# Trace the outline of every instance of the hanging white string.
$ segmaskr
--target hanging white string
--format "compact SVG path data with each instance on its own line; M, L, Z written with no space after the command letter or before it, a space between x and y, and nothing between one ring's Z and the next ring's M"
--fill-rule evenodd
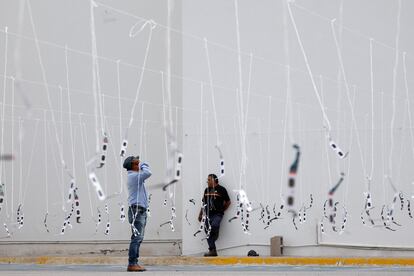
M403 52L403 69L404 83L406 95L406 100L408 112L409 126L411 146L413 157L414 155L414 137L412 119L411 104L410 100L408 83L407 74L406 54L406 52ZM409 210L409 213L411 213L411 210ZM414 198L413 194L411 197Z
M215 95L213 83L212 71L210 61L210 57L209 53L208 42L206 38L205 38L204 42L204 46L206 55L207 64L209 77L209 81L211 94L212 104L213 110L213 114L215 126L216 134L216 142L219 147L221 144L221 142L219 136L218 123L216 106L215 101Z
M117 60L117 81L118 95L118 99L119 119L119 129L120 133L119 134L120 140L122 140L122 118L121 99L121 91L120 72L120 60ZM124 186L123 177L123 172L121 168L120 171L120 187L119 194L122 194L123 190L123 184ZM122 158L123 154L120 154L119 162L122 164Z
M30 1L26 1L28 8L29 13L29 17L35 42L36 49L38 60L39 58L39 63L41 71L43 83L46 91L48 105L50 110L52 110L52 103L51 101L49 88L47 84L47 80L45 68L43 62L41 55L39 42L37 37L37 33L35 28ZM72 174L68 168L67 167L63 157L63 147L61 142L58 136L57 131L56 120L53 112L51 112L52 122L53 120L53 125L55 129L55 135L58 146L59 153L60 155L61 163L63 167L71 178L73 179Z
M328 148L329 147L327 144L327 147L325 149L327 165L328 177L328 181L326 185L327 189L329 189L329 183L333 183L333 181L331 173L331 163L329 159ZM323 105L324 103L324 86L323 79L320 75L320 87L321 99Z
M11 130L12 139L11 140L11 148L13 153L15 152L14 143L15 139L14 138L14 115L15 95L15 78L13 77L11 77L12 81L12 98L11 115L12 119ZM14 188L15 184L14 179L14 172L15 162L12 163L11 176L12 176L11 181L12 185L11 190L12 198L13 200L14 192ZM23 138L20 134L19 136L19 140L23 139ZM1 181L1 176L0 179ZM7 211L7 206L6 209Z
M99 65L97 46L96 38L96 34L95 19L94 10L97 6L97 4L94 0L90 0L90 20L91 42L92 46L91 48L92 54L91 52L92 60L92 87L94 99L95 122L96 134L96 153L98 153L100 149L99 145L100 145L98 121L98 112L99 110L100 120L101 135L104 135L103 108L102 103L100 82Z
M400 178L403 167L403 165L402 167L404 149L407 150L407 146L404 142L404 135L405 134L401 133L401 141L399 147L400 145L399 161L397 164L398 172L397 170L397 175L395 178L396 182L399 183ZM404 108L403 107L404 112L403 115L402 128L405 128L407 117L408 109Z
M288 65L278 62L272 61L263 57L253 55L253 58L271 64L285 67ZM64 46L54 43L50 41L38 40L41 43L46 44L49 46L56 47L64 50ZM225 45L222 45L216 42L209 42L212 46L219 47L229 50L233 52L238 52L236 50L232 49ZM19 34L22 32L15 33L10 31L7 34L33 41L33 38ZM178 78L193 82L199 83L201 81L171 74L172 77ZM139 20L143 18L115 9L115 11L120 12L120 13ZM117 60L112 59L108 57L96 56L100 59L111 62L116 63ZM79 54L91 56L91 54L86 52L74 49L68 49ZM384 46L390 49L394 49L394 47L384 44L384 43L374 39L377 44ZM139 69L142 67L135 65L121 62L123 65ZM306 73L306 71L304 71L299 68L295 68L291 67L291 69L297 72ZM94 1L101 6L106 7L113 10L114 8L99 2ZM336 80L327 76L324 76L325 79L330 81L337 84ZM355 33L357 33L357 31L344 27L345 30ZM196 37L190 35L198 40L203 41L203 37ZM157 70L152 70L148 68L144 68L147 70L153 72L160 72ZM242 52L243 55L247 56L251 53ZM304 8L295 3L293 4L299 8ZM163 25L156 22L157 26L164 27ZM225 89L234 91L234 88L225 88ZM362 35L369 40L371 37L364 35ZM330 21L330 18L324 18L324 20ZM179 32L177 33L181 33L185 36L189 34ZM178 30L171 29L172 31L176 32ZM0 32L5 32L0 29ZM362 89L362 86L357 88ZM258 93L256 96L260 96ZM21 79L15 78L19 80Z
M65 47L65 58L66 78L66 83L67 87L66 92L67 90L68 104L68 114L69 122L70 140L71 146L72 162L72 166L73 178L76 178L75 167L75 163L74 142L73 133L72 114L72 110L70 92L69 72L68 55L67 47ZM62 89L62 87L59 88Z
M130 38L134 38L135 37L142 32L147 25L151 23L149 22L151 21L142 19L143 20L138 20L130 29L129 36ZM144 22L138 30L136 30L137 28L143 21L145 21Z
M157 25L156 25L154 21L151 20L147 22L150 27L144 58L141 70L139 81L136 92L135 97L131 111L131 113L129 123L125 133L123 145L121 147L121 157L122 155L122 149L125 148L125 150L123 154L125 154L126 148L127 146L124 147L124 142L127 141L128 137L128 132L132 125L134 118L135 111L139 96L141 91L141 87L143 82L143 78L144 74L147 60L151 43L152 35L153 31Z
M23 205L24 205L25 200L26 196L28 190L27 187L30 181L29 182L29 177L31 173L31 171L33 160L34 152L36 148L36 142L38 130L39 120L36 120L35 128L32 140L32 146L28 164L25 178L24 179L25 187L20 187L19 192L19 203ZM28 160L26 159L25 159L26 161Z
M56 111L59 113L60 110L60 136L62 140L62 144L63 143L64 137L63 118L63 97L64 97L62 88L61 90L60 88L62 87L56 87L59 88L60 94L60 98L59 111ZM60 173L61 182L62 186L61 194L62 200L62 209L65 214L67 212L66 208L65 199L65 187L64 182L65 184L64 175L65 170L64 166L61 166ZM49 109L52 114L55 111L50 109ZM50 85L49 88L53 88ZM53 156L56 159L54 153ZM52 134L52 132L49 133ZM49 130L50 132L50 127ZM55 161L56 164L56 160Z
M350 185L346 185L345 190L346 190L344 194L343 195L343 201L345 206L347 205L347 201L349 198L349 189ZM349 150L351 151L353 144L353 136L354 128L350 127L349 136ZM348 154L350 155L348 159L347 171L346 175L350 178L351 161L351 157L352 153ZM352 106L355 106L356 90L355 86L353 89L352 104ZM374 143L373 141L370 142ZM368 181L370 181L369 178ZM329 182L332 183L332 181Z
M140 154L142 154L143 150L144 128L144 116L145 102L142 102L141 107L141 118L140 135L140 145L139 150L140 148Z
M408 111L409 125L408 130L409 128L411 141L411 146L413 155L414 157L414 137L412 120L411 103L410 99L408 82L407 75L406 55L406 52L403 52L403 71L404 83L406 95L406 99Z
M283 137L282 152L282 165L281 178L280 183L283 183L283 179L285 178L285 158L286 138L287 134L288 118L289 105L290 95L290 72L289 67L286 69L287 73L287 81L286 96L285 111L283 123L284 123ZM282 198L282 184L280 187L280 198ZM292 137L291 128L290 130L290 138ZM291 122L293 119L291 116L289 119ZM291 139L291 144L293 144L293 142Z
M361 143L359 133L355 116L354 107L352 103L352 101L345 71L342 55L337 38L335 30L335 22L336 18L331 21L331 28L336 47L337 53L338 58L342 74L342 76L344 80L348 103L349 103L351 112L352 120L355 130L361 161L362 166L364 175L366 178L368 175L366 169L366 164L363 156Z
M267 182L265 186L264 177L264 159L262 140L262 135L260 135L258 141L259 145L260 161L260 186L264 188L260 189L261 193L261 200L266 203L269 202L270 193L266 192L266 191L269 184ZM263 133L262 121L261 118L257 118L257 123L259 127L259 133Z
M37 134L38 130L39 120L36 120L35 130L34 131L33 138L33 142L29 159L29 163L28 163L26 176L24 179L24 183L26 183L23 190L23 180L20 181L19 194L19 203L17 213L17 221L19 224L19 229L20 229L24 226L23 209L27 192L27 188L29 176L30 175L33 161L33 157L36 143ZM21 179L23 178L22 175L22 170L20 171L21 175Z
M393 70L393 75L392 90L393 94L392 105L392 115L390 125L391 125L390 136L390 148L388 164L388 173L391 177L392 173L392 165L394 160L392 159L394 144L394 131L393 129L395 122L396 100L395 99L397 88L397 78L399 62L399 41L401 25L401 0L398 0L397 24L397 28L395 42L395 58Z
M45 164L45 190L46 212L46 216L48 215L49 211L49 197L48 176L48 164L49 164L48 159L48 155L47 132L47 120L46 122L47 114L45 110L44 113L44 144ZM45 224L47 231L48 232L50 231L47 229L47 225L45 222Z
M20 38L16 40L16 43L14 47L13 60L14 58L15 74L16 78L19 79L22 77L22 71L21 69L22 67L20 63L21 59L21 55L22 51L21 48L22 42L21 44L22 38L21 40ZM20 33L19 34L23 33L25 14L25 0L19 0L19 9L17 19L17 33ZM24 96L22 92L21 94L22 98L25 104L26 108L30 109L30 104ZM19 83L18 86L18 91L20 90L19 87Z
M342 48L343 28L343 0L341 0L339 4L339 8L338 23L339 27L338 34L338 39L341 51L342 51L343 46ZM339 111L341 107L342 93L342 86L340 81L341 79L341 71L339 67L337 69L337 79L336 77L338 93L337 100L337 108ZM338 113L337 120L337 125L336 123L338 130L340 126L341 113ZM336 162L337 166L337 173L339 174L341 169L340 168L339 160L337 158ZM338 137L339 135L339 131L338 132Z
M8 28L6 25L5 30L5 53L4 60L5 60L4 64L4 68L3 89L2 110L1 131L2 131L1 136L1 140L0 153L4 155L4 136L5 112L6 94L7 78L6 80L7 71L7 67L8 47ZM0 183L2 183L3 179L3 175L4 161L0 160Z
M373 43L372 45L373 40L371 38L370 40L370 73L371 93L371 143L371 167L369 175L367 175L369 181L368 182L372 181L373 174L374 170L374 84L373 63ZM368 187L368 191L370 191L370 187Z
M382 175L382 188L383 202L387 201L386 200L386 196L385 177L385 173L386 167L385 162L385 151L384 132L384 126L385 122L384 117L384 94L381 90L381 130L382 128L381 135L381 155Z
M267 171L267 182L269 186L270 184L270 176L271 172L270 168L271 160L271 120L272 102L272 96L268 96L268 107L267 126ZM280 185L280 198L282 198L282 185Z
M244 133L245 137L247 133L247 125L248 120L247 119L249 114L249 110L251 93L252 72L253 60L253 54L251 53L250 52L249 67L248 83L247 94L246 111L244 115L245 120L244 125ZM246 148L246 145L245 146Z
M203 41L203 38L193 34L185 32L181 30L173 28L169 26L164 25L158 22L156 22L158 26L165 29L175 33L180 34L185 37L188 37L195 40ZM124 10L118 9L100 2L96 2L101 6L125 16L130 17L143 21L148 19L143 17L132 14ZM316 16L327 21L330 21L330 18L328 18L297 4L297 1L290 1L296 7L305 11L314 16ZM367 34L362 33L358 30L353 29L344 25L343 29L356 36L365 38L369 41L370 36L366 35ZM216 42L211 41L210 44L223 49L233 52L237 53L237 50L226 45ZM377 40L375 40L376 43L385 47L389 49L395 49L393 46L389 45L384 42ZM268 61L269 63L280 64L274 61L269 61L269 59L265 57L257 56L253 57L258 60ZM250 53L242 52L243 55L248 56Z
M204 107L203 103L204 93L204 87L203 83L200 83L200 122L199 126L200 130L200 137L199 151L200 149L199 156L200 159L199 159L200 187L200 195L204 194L203 193L203 119Z
M64 181L65 180L61 179L60 183L57 183L61 185L57 185L59 189L59 192L61 196L61 201L62 205L61 207L62 211L66 213L66 205L65 207L66 202L64 192L65 188ZM56 172L60 171L59 170L58 166L59 164L58 159L59 161L59 157L56 158L55 154L59 155L60 154L55 152L57 151L52 151L53 162L55 169ZM48 132L48 137L53 137L53 136L50 124L47 124ZM22 166L19 167L22 168Z
M239 183L244 187L242 188L247 190L246 172L247 166L247 135L248 117L250 101L251 80L252 72L252 60L253 62L252 55L250 57L249 68L247 96L246 109L245 113L244 110L244 105L243 101L244 101L242 94L243 94L241 90L240 91L240 96L241 102L240 100L241 108L240 106L241 127L240 131L241 135L241 149L242 155L241 159L242 159L241 165L243 177L242 182ZM241 74L240 77L242 77Z
M81 135L81 140L83 156L84 165L85 170L85 174L88 175L87 163L86 152L87 138L86 131L86 127L83 125L82 120L82 114L79 114L80 131ZM87 186L88 194L90 209L91 217L94 217L94 213L93 211L91 194L90 189L90 185L85 185Z
M164 74L161 70L161 83L162 91L161 89L162 97L162 107L163 123L163 127L166 128L167 128L167 123L165 107L166 108L165 97L165 85L164 78ZM168 153L168 138L167 131L164 131L164 138L166 155L166 167L168 167L168 157L167 159ZM169 106L168 108L170 108Z
M116 167L119 172L123 173L122 166L121 164L122 160L122 159L117 153L116 155L115 148L112 146L111 145L113 156L114 154L114 158L120 158L120 160L121 162L114 162L116 163ZM120 184L121 188L120 188L119 192L114 193L114 195L112 196L122 195L123 190L122 186L125 184L122 182ZM108 126L107 130L108 134L109 137L113 137L113 135L111 135L111 132ZM123 177L122 176L120 180L123 181ZM145 154L144 156L146 156ZM107 120L106 121L107 123Z
M200 168L199 166L200 180L200 189L199 194L204 196L203 187L204 189L203 174L203 125L204 127L203 120L203 113L204 107L203 103L204 93L204 84L200 82L200 125L199 123L200 131L200 141L199 150L200 148L199 157L199 162ZM203 199L201 202L202 214L202 218L200 222L199 231L203 230L205 222L205 209Z
M317 98L319 104L321 109L325 124L329 131L331 130L331 124L326 113L320 96L314 79L314 76L310 67L309 61L304 48L296 23L296 22L291 9L291 1L288 1L288 5L287 6L290 18L295 31L298 42L303 56L308 73L312 83L313 89Z
M304 58L308 73L311 79L311 80L314 90L316 96L321 109L325 124L324 125L325 129L326 128L329 140L329 143L331 147L341 159L345 158L347 155L342 152L342 150L337 147L336 143L331 140L330 133L332 128L324 107L314 79L313 73L312 73L308 59L302 43L302 41L296 24L291 8L291 3L289 2L287 6L291 20L293 26L295 31L296 35L302 54Z
M246 138L244 134L244 127L246 118L244 113L243 82L242 70L241 49L240 36L239 15L238 0L234 0L235 10L236 32L236 40L237 50L238 64L239 86L238 90L239 94L240 114L240 127L241 149L242 154L241 159L241 170L239 182L240 184L240 189L246 189L245 185L246 169L247 165L246 146Z
M64 50L65 46L54 43L50 41L38 40L39 43L45 44L49 46L58 48ZM197 80L182 76L171 74L171 77L187 81L196 83L200 83L202 80ZM68 47L68 51L70 51L82 55L91 56L90 53L74 49ZM23 38L27 40L34 41L34 39L30 37L17 34L9 31L8 34L15 36L19 38ZM116 63L118 61L109 57L101 56L97 56L97 58L110 62ZM142 69L142 67L132 64L124 62L121 62L121 64L129 67L138 69ZM20 78L16 78L17 81L23 81L29 83L36 84L40 83L35 81L31 81ZM226 87L215 85L215 87L219 87L222 89L233 92L235 88ZM337 83L337 81L327 76L323 76L325 80L327 80L333 83ZM144 70L155 73L160 73L160 70L155 70L148 68L144 68ZM306 73L308 72L298 69L300 68L295 68L291 67L291 70L297 72ZM266 97L262 95L263 93L257 94L259 93L250 93L257 97ZM78 91L86 93L87 91L79 89L73 89L72 87L71 91ZM364 90L363 87L357 86L360 90L360 91L369 92L368 90ZM272 63L285 67L288 66L284 64ZM115 98L115 97L107 95L103 95L106 97ZM49 84L50 87L58 87L55 85ZM303 105L312 108L311 106L306 104L301 104ZM0 28L0 34L5 32Z

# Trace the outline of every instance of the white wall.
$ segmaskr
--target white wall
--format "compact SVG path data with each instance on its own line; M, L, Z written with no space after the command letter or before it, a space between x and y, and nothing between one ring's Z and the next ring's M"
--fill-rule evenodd
M88 240L127 240L130 236L130 229L127 223L122 224L119 220L119 203L127 204L125 171L120 166L119 151L122 137L128 124L140 77L149 31L148 27L131 39L129 33L132 26L141 21L139 17L152 19L160 25L154 29L144 76L132 127L129 132L129 154L140 155L142 159L150 163L154 175L147 182L148 186L164 181L166 162L162 98L161 71L167 72L166 30L167 20L167 5L162 1L127 1L117 4L111 1L100 1L120 11L99 4L94 10L100 78L105 117L109 136L108 161L104 169L96 170L107 196L124 190L121 195L108 200L112 233L108 236L103 235L107 218L104 209L104 202L99 202L88 180L84 156L89 160L94 155L96 142L92 82L90 11L89 1L30 1L51 100L51 107L47 101L47 94L44 86L27 4L23 1L1 1L0 25L2 30L8 25L8 50L6 56L6 35L4 31L0 33L0 64L6 68L5 109L1 114L5 114L4 147L6 153L12 152L17 156L13 162L2 162L4 172L2 181L6 186L7 207L0 213L1 221L7 223L13 234L10 241L42 241L59 240L71 241ZM75 229L67 229L65 236L58 235L65 215L61 208L71 209L66 202L67 192L69 188L69 176L61 169L57 140L54 134L54 123L51 116L51 108L55 114L59 140L63 146L63 156L70 170L75 172L79 191L83 224L72 223ZM160 191L151 189L153 210L147 226L145 238L149 240L181 239L181 215L176 220L176 232L172 233L168 227L159 228L160 224L170 218L170 207L161 208L165 195ZM26 225L19 231L15 225L17 207L22 202ZM172 81L174 96L172 106L181 106L180 82ZM75 168L72 165L72 147L70 131L68 85L71 106ZM120 65L121 111L118 107L117 59ZM95 234L95 222L98 208L102 211L103 223ZM65 46L68 48L69 85L66 80ZM48 224L51 233L46 232L43 221L47 208L49 212ZM179 8L171 19L173 26L180 23ZM21 118L23 134L21 141L22 150L19 146L19 118ZM13 105L11 76L17 78ZM179 186L176 195L177 208L180 213L181 195ZM21 96L26 97L31 106L30 110L25 109ZM180 51L178 41L172 49L173 54ZM24 13L20 22L18 14L22 4ZM180 126L174 124L176 132L180 134ZM2 227L0 236L5 237L6 233ZM120 115L122 119L122 135L119 121ZM175 70L179 66L172 66L173 73L178 74ZM63 86L63 94L59 91L59 86ZM82 136L80 120L84 126ZM46 123L43 119L46 111Z
M225 216L218 244L222 254L246 254L247 248L242 245L251 245L263 254L269 254L268 244L271 236L283 235L287 254L315 255L332 251L315 247L319 244L370 246L413 247L410 236L413 226L406 209L400 211L397 203L395 219L403 225L392 227L399 230L392 232L383 228L368 228L363 226L360 217L364 202L363 193L367 188L361 157L364 161L365 169L369 175L373 164L371 192L374 200L373 216L378 224L382 205L392 203L393 192L384 175L390 173L395 184L409 199L412 193L412 171L409 167L414 158L403 77L402 52L407 51L407 70L408 85L412 87L413 61L413 44L409 13L414 9L410 1L402 1L401 24L396 84L394 129L390 130L393 111L393 68L395 60L395 41L397 26L397 1L295 1L291 8L316 84L332 126L331 136L343 150L349 151L349 157L340 161L329 147L325 134L322 115L291 20L283 1L238 1L243 91L246 111L249 78L250 54L253 53L247 135L247 193L254 206L281 204L281 194L287 193L287 173L294 156L292 142L298 143L302 150L297 183L296 198L299 207L309 202L309 194L313 193L314 205L308 212L308 221L295 230L288 215L276 222L266 231L259 220L260 210L252 214L251 236L244 235L239 222L226 222L235 212L235 203ZM235 7L234 1L183 1L183 29L188 35L183 36L183 75L192 80L201 80L204 84L203 95L199 83L192 81L183 81L184 106L197 109L184 114L185 153L187 160L202 157L202 166L185 173L184 188L189 193L188 197L198 197L206 175L218 171L218 155L215 149L216 139L212 102L212 92L215 98L220 137L227 167L227 175L220 181L230 191L239 187L241 150L238 120L241 114L237 99L239 84ZM345 180L334 197L345 206L349 214L345 232L341 235L330 233L318 237L317 222L321 219L328 190L338 181L340 172L346 173ZM336 28L342 21L343 27L337 29L342 49L346 76L354 102L357 131L353 128L351 112L343 77L337 74L340 69L330 21L337 17ZM184 254L194 254L207 247L191 235L196 229L197 224L183 229ZM203 37L208 38L214 90L210 88ZM292 111L286 113L287 81L286 66L290 62ZM373 54L374 97L371 101L369 37L374 39ZM391 132L394 137L394 147L390 158ZM371 102L374 107L373 129L371 123ZM284 49L285 31L288 37L288 48ZM373 156L371 150L372 132L374 149ZM199 151L201 136L203 148ZM282 21L286 15L287 25ZM321 88L320 75L324 83ZM199 125L203 119L203 130ZM387 167L390 162L392 171ZM357 137L361 145L361 154ZM231 199L235 202L235 193ZM354 97L353 84L356 88ZM412 102L411 89L409 93Z
M308 203L309 194L313 193L314 205L308 212L308 222L295 230L288 215L264 230L257 210L251 217L251 236L243 235L239 222L227 222L235 211L235 203L225 215L218 245L222 254L245 254L248 245L252 245L262 254L268 254L269 237L283 235L287 254L321 254L332 251L315 247L319 244L332 244L413 247L410 237L412 225L406 210L396 212L396 220L402 224L395 233L381 228L364 228L360 220L366 183L363 167L370 174L373 160L373 178L371 190L374 200L374 217L379 219L381 206L391 202L393 193L383 175L390 174L399 190L403 190L407 199L411 196L413 147L403 74L402 52L407 51L407 86L412 87L414 41L410 27L413 4L407 0L402 1L401 26L395 96L393 98L393 72L397 23L397 1L316 1L296 1L292 9L307 57L332 126L331 136L350 156L340 161L329 148L323 128L323 117L294 30L283 1L239 1L241 64L245 112L248 104L246 152L247 158L246 191L255 208L259 204L279 205L287 188L287 172L293 158L292 142L298 143L302 150L297 183L296 198L299 205ZM129 226L118 222L118 203L126 202L125 185L122 196L109 200L112 224L110 237L103 236L104 226L95 235L96 206L103 211L104 205L96 200L95 194L88 190L79 119L81 112L88 142L84 150L88 160L95 152L94 101L92 91L91 43L89 1L30 1L53 107L48 105L27 8L19 22L19 1L2 0L0 4L0 28L8 27L7 56L5 31L0 32L0 67L3 80L6 65L5 109L0 108L5 124L2 130L5 152L13 151L17 156L13 162L3 162L3 180L7 189L7 204L0 214L1 221L10 224L14 235L9 241L31 241L128 240ZM219 137L226 163L226 176L220 180L236 203L233 189L239 188L241 145L239 122L241 112L237 101L239 78L234 1L214 1L174 1L171 20L171 84L174 121L180 146L184 152L183 180L176 188L178 214L175 233L158 225L169 219L169 209L162 207L164 193L153 190L152 215L146 234L146 240L183 239L183 254L198 254L207 248L201 236L192 236L199 226L196 220L207 173L218 172L217 136L212 97L214 92ZM129 135L131 153L139 154L152 165L154 174L148 185L164 180L166 160L163 123L161 71L167 72L167 42L168 9L166 1L100 1L118 10L102 6L95 8L96 37L99 58L101 83L110 140L108 165L97 173L108 194L118 192L121 186L118 154L120 141L119 116L124 127L128 123L143 61L148 29L132 39L127 35L138 19L127 14L152 19L159 24L154 31L134 124ZM64 147L64 159L72 170L71 141L65 63L65 44L68 48L69 81L76 173L81 198L83 222L64 236L57 236L64 218L62 194L66 195L70 179L60 169L57 144L53 130L51 108L57 119L58 136ZM345 181L334 196L349 212L347 230L342 235L332 234L317 237L317 222L322 216L322 206L329 188L336 182L340 171L346 172ZM354 101L357 130L353 127L350 107L330 27L331 18L337 18L337 25L342 22L344 27L338 28L347 78ZM374 101L371 101L369 37L374 38L373 51ZM204 37L208 40L214 90L210 88L204 44ZM16 210L19 203L24 204L25 228L16 230ZM286 66L289 62L291 70L291 112L287 112L287 83ZM119 115L116 60L121 60L121 114ZM49 220L50 234L46 233L43 220L47 207L50 213ZM11 75L17 77L13 104ZM27 111L22 100L22 94L31 103L31 109ZM19 148L19 116L24 134ZM374 130L371 124L371 103L374 107ZM394 145L391 155L391 132L394 138ZM373 158L371 148L373 134L374 151ZM250 82L250 97L248 101L247 90ZM250 75L250 52L253 56ZM289 43L285 50L285 33ZM321 74L323 82L323 92L319 78ZM196 199L196 207L188 199ZM144 102L144 117L140 116ZM356 85L355 96L351 85ZM393 109L395 114L392 132ZM46 109L46 134L44 116Z

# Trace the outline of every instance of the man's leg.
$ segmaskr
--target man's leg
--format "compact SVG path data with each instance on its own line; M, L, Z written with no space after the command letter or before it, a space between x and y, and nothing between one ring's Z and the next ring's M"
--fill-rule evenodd
M134 232L134 229L131 224L131 228L132 232L130 245L129 250L129 258L128 262L129 266L137 265L139 256L139 249L143 239L145 230L147 216L145 210L133 208L129 208L128 215L129 222L134 225L134 226L137 231ZM135 220L133 219L135 215Z
M209 247L209 253L206 255L211 256L217 256L215 243L219 236L219 234L220 224L223 217L223 215L219 214L215 214L210 216L210 220L211 230L209 238L207 240Z

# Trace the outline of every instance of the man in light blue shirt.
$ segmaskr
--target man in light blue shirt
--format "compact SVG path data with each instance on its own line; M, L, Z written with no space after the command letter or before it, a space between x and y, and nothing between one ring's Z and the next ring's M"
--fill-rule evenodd
M128 202L129 206L128 211L128 218L131 225L132 232L129 250L129 258L127 271L145 271L146 269L138 264L139 252L140 245L144 237L144 233L147 219L147 213L148 203L147 194L145 186L145 180L151 176L151 172L147 163L140 163L139 157L130 156L125 159L123 166L127 171L128 175L127 185L128 187Z

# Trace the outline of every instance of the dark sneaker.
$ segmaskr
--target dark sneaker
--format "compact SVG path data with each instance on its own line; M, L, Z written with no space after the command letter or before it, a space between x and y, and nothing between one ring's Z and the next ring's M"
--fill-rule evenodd
M214 248L213 250L208 250L210 251L206 253L205 252L204 257L214 257L218 256L217 253L217 252Z
M142 272L147 270L143 267L137 264L135 265L128 265L127 270L129 272Z

